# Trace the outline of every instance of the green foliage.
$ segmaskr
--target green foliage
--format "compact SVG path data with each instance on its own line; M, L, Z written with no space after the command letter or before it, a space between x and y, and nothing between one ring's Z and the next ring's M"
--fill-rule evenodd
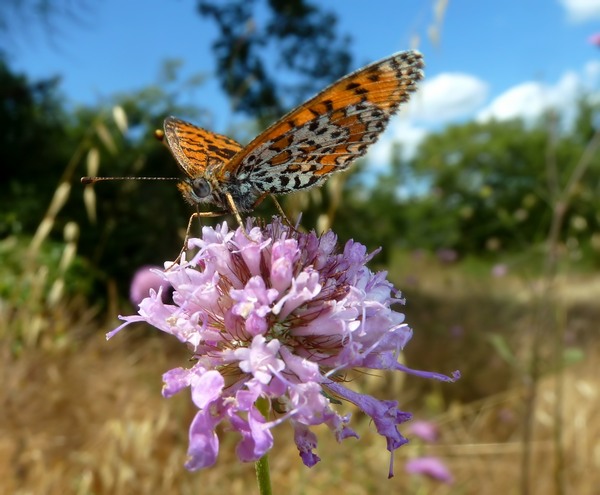
M178 115L193 119L196 124L211 128L209 112L192 105L181 106L181 94L188 94L204 82L204 75L195 75L185 81L180 78L181 61L173 60L166 62L156 84L136 92L112 97L95 105L67 109L59 93L59 78L36 82L13 72L0 53L0 160L3 164L0 180L0 238L16 236L28 240L45 222L51 229L41 237L43 243L61 243L63 227L70 221L79 226L78 252L125 289L133 272L140 266L174 258L179 251L190 211L172 183L127 181L96 184L91 195L78 183L82 175L179 177L181 173L166 148L155 140L153 134L167 115ZM285 2L269 1L266 7L272 16L266 25L253 32L238 52L241 31L251 24L238 23L255 17L256 2L229 2L220 4L201 1L199 5L201 12L217 22L222 34L215 44L218 62L228 69L219 71L232 98L243 102L238 108L267 120L347 71L350 56L335 34L335 17L304 1ZM281 71L274 68L280 62L297 82L286 87L280 85ZM55 212L49 206L61 186L68 191ZM271 202L265 202L260 211L267 216L275 211ZM128 119L125 127L115 119L115 108ZM86 170L86 159L99 162L99 170ZM282 58L271 63L272 42ZM247 81L258 81L247 87Z
M100 166L98 174L114 176L157 176L178 177L180 173L167 149L154 138L153 131L161 127L165 115L173 113L195 117L199 123L208 120L209 113L199 108L182 107L176 100L181 90L201 81L198 77L185 81L179 81L177 62L167 62L159 86L152 86L133 94L118 96L95 107L80 107L67 112L58 95L58 80L34 82L12 72L5 62L0 61L0 150L2 162L0 188L0 237L19 236L30 237L38 228L60 183L72 186L66 202L54 220L49 241L61 243L63 226L71 220L80 227L79 253L101 267L108 277L116 279L123 288L127 285L133 271L143 264L156 263L175 256L182 244L181 231L185 228L189 211L172 183L131 181L104 183L95 186L96 202L96 221L91 221L83 201L84 189L79 182L79 177L89 174L85 167L85 158L92 149L98 154ZM123 108L129 124L124 131L119 128L112 112L106 108Z
M493 245L511 250L519 249L541 243L548 234L553 209L583 154L588 141L591 122L584 126L586 113L590 117L590 107L582 102L579 111L579 125L560 133L547 124L553 124L553 119L547 118L534 125L527 125L522 121L478 123L474 122L450 127L442 133L430 135L421 146L414 162L415 171L429 186L425 201L433 195L436 199L431 215L442 212L459 220L458 233L451 245L464 252L480 252ZM582 182L579 192L569 208L566 224L576 215L586 216L590 226L597 226L597 219L589 213L598 209L598 201L589 194L588 183ZM562 238L570 234L565 226ZM589 235L589 231L582 234L581 239ZM596 158L596 177L598 163Z
M415 160L415 169L422 179L430 183L430 190L435 198L432 213L437 209L456 219L458 231L452 240L452 246L470 252L483 250L490 238L495 237L515 247L515 243L509 240L520 232L526 232L530 242L540 241L547 230L541 227L549 222L549 213L543 179L545 168L544 151L547 146L547 133L541 128L527 129L522 121L504 123L494 122L483 124L472 122L467 124L448 128L445 132L431 136L423 143Z
M202 108L181 104L180 95L199 87L205 79L201 73L183 81L180 75L181 60L166 61L157 83L133 93L118 95L92 106L67 109L59 93L58 78L35 82L12 71L0 57L0 206L0 237L21 236L29 239L39 226L59 185L72 185L60 214L53 214L49 242L61 243L64 224L74 221L79 227L78 252L124 289L138 266L175 258L180 248L190 210L171 183L127 181L95 184L95 207L84 202L84 188L79 185L79 176L88 175L85 158L97 154L100 166L97 175L175 177L181 175L168 151L152 137L166 115L182 115L210 129L211 113ZM341 199L326 187L309 195L318 200L292 209L303 212L303 226L315 226L325 213L334 223L340 239L359 238L371 248L385 247L377 262L386 263L386 256L398 248L453 249L463 257L500 249L516 252L541 244L547 234L557 199L595 132L597 107L582 100L571 129L557 131L552 117L531 126L517 120L510 122L464 123L427 136L414 158L408 159L396 148L389 171L378 176L371 187L363 185L370 170L359 163L348 177ZM258 128L288 107L322 88L326 83L347 72L350 58L343 41L336 33L335 18L305 0L261 2L233 0L219 3L199 0L200 13L215 21L221 33L215 44L219 78L238 109L256 116ZM598 258L589 233L598 229L598 157L594 157L587 180L579 181L562 225L561 241L579 244L582 255ZM267 218L276 210L267 199L255 214ZM118 109L128 118L126 127L115 118L114 109ZM251 21L266 18L263 24Z
M52 195L56 174L56 168L60 166L65 153L69 148L69 143L65 141L66 131L64 123L66 117L57 93L58 79L54 78L32 83L25 76L11 72L4 59L0 56L0 161L2 165L0 169L0 238L15 233L32 231L41 217ZM51 183L50 188L36 186ZM18 197L18 206L15 202Z
M405 247L430 249L451 248L463 255L474 254L478 255L499 250L510 251L529 250L542 244L548 235L554 211L564 201L562 197L594 133L594 119L599 108L582 99L573 125L567 130L558 128L558 119L550 115L532 125L519 120L504 122L471 122L450 126L440 132L428 135L419 148L415 157L407 161L397 150L389 173L380 176L374 188L365 188L362 174L350 181L339 223L349 237L371 235L373 245L397 245ZM590 233L600 228L600 199L598 195L600 158L595 155L586 176L576 184L566 212L560 235L561 243L577 244L582 253L589 253Z
M72 345L85 334L83 321L89 319L95 311L87 301L94 299L94 305L97 310L102 300L94 297L103 290L103 274L93 268L85 258L70 254L70 246L62 242L47 241L36 250L31 249L31 238L11 236L0 241L0 340L9 345L4 349L14 355L19 355L36 347L54 350Z
M98 276L83 257L75 257L63 273L61 269L61 259L65 247L64 243L53 241L45 243L40 251L33 256L27 256L29 239L12 236L0 241L0 299L10 303L16 309L21 306L30 307L35 302L41 302L46 300L54 282L59 279L64 279L64 297L87 296L92 294Z

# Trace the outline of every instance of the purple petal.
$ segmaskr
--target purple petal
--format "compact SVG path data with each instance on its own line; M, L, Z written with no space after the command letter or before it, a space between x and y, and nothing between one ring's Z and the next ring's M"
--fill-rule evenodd
M301 458L304 464L308 467L312 467L320 461L320 459L313 451L317 446L317 436L304 425L296 422L292 422L294 429L294 440L298 449Z
M236 452L241 460L245 462L255 461L262 457L273 446L273 437L271 432L265 422L264 418L255 407L251 407L248 413L248 422L236 415L231 415L230 420L235 429L242 435L242 440L237 444Z
M270 271L271 277L271 284L273 288L277 289L279 293L283 293L290 285L292 280L294 264L298 259L300 255L298 248L298 242L294 239L284 239L286 240L276 241L273 245L271 255L271 267Z
M163 396L166 398L170 397L179 392L190 385L193 374L190 370L182 368L176 368L163 373L163 380L164 384L162 392Z
M194 404L200 409L204 409L219 398L225 383L223 376L217 370L211 370L200 374L195 374L191 382L191 394Z
M348 389L337 383L331 383L327 385L334 393L357 405L366 414L371 417L376 427L378 433L386 438L387 448L390 453L390 470L389 477L393 476L393 451L408 442L406 438L402 436L398 430L397 425L407 421L411 418L411 414L398 409L398 405L397 401L381 401L370 396L357 393Z
M288 349L285 347L281 347L280 353L285 363L287 369L294 374L300 381L305 382L313 381L320 382L322 381L322 377L318 365L314 362L294 354Z
M189 433L189 438L188 459L185 465L186 469L193 471L203 468L209 467L215 464L219 448L219 441L215 429L221 418L212 414L210 410L202 410L197 413L192 422Z
M232 307L232 313L241 316L246 322L246 329L250 335L257 335L265 332L267 328L267 323L265 318L271 311L270 305L278 297L278 290L271 288L267 290L264 280L258 276L253 276L246 284L244 289L238 290L233 289L230 293L231 298L237 303Z
M322 393L322 389L320 385L316 383L301 383L293 386L290 386L288 390L290 405L289 404L290 413L296 421L308 425L315 425L322 424L332 413L329 406L329 402Z
M238 245L238 249L248 269L251 276L260 276L261 272L262 251L271 243L271 239L261 242L262 238L262 232L256 228L251 230L248 235L252 240L248 239L245 235L237 235L238 231L236 231L235 241Z
M234 357L240 360L239 365L240 369L244 372L250 374L261 383L266 384L271 380L272 375L284 369L285 365L283 361L277 358L280 346L280 342L275 339L267 343L263 335L256 335L253 339L250 347L237 349L234 353Z
M311 300L317 296L321 290L321 286L319 282L319 274L311 269L307 269L301 273L291 281L291 287L288 291L274 306L272 312L278 316L279 320L283 320L293 311L306 302Z

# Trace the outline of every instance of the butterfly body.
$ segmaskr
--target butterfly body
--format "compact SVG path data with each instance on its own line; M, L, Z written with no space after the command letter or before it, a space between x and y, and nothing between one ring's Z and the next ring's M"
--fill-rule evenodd
M263 194L251 184L237 179L225 182L210 178L200 177L198 178L185 178L178 184L178 188L186 201L193 206L201 204L212 204L224 212L231 209L227 200L227 196L229 193L239 212L247 212L252 210L258 200Z
M413 51L401 52L367 66L342 78L277 121L244 147L228 137L211 132L174 117L165 118L165 134L167 143L179 166L186 176L178 185L185 199L192 205L213 204L222 211L239 212L251 211L265 195L285 194L320 185L332 174L346 169L374 143L386 127L389 119L407 99L423 76L422 69L424 65L420 53Z

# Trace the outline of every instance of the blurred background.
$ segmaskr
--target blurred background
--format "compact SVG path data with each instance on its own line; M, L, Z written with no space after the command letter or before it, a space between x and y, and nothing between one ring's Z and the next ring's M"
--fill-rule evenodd
M186 394L166 401L160 395L162 372L186 364L187 353L153 329L139 325L107 343L103 335L118 324L117 316L137 311L129 299L131 280L140 268L177 257L191 211L172 183L129 181L80 186L83 175L176 177L181 174L167 149L153 137L169 114L246 143L281 115L348 72L400 50L418 48L425 56L427 79L374 147L347 173L333 178L323 188L280 198L287 214L308 229L334 228L342 243L351 238L382 251L371 263L372 270L385 270L407 299L406 313L415 335L403 354L410 367L447 373L460 368L463 378L453 385L408 378L356 375L356 386L381 398L394 399L436 434L425 434L408 424L401 430L412 442L396 451L396 478L387 481L387 450L371 424L356 412L353 424L363 438L337 445L326 430L319 433L321 463L310 470L302 465L287 428L277 430L272 466L275 492L303 493L461 493L600 493L598 357L600 309L600 0L410 1L215 0L175 1L4 0L0 6L0 374L4 379L0 400L0 483L3 493L246 493L254 478L253 467L236 461L235 439L224 434L218 466L201 473L184 472L188 425L194 411ZM267 200L253 214L266 219L276 212Z

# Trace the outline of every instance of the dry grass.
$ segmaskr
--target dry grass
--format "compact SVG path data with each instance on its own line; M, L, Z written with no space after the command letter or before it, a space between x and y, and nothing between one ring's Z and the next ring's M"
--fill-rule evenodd
M185 394L166 400L160 396L161 372L186 363L187 357L175 343L144 327L122 334L108 343L103 338L108 327L96 330L90 339L57 349L33 347L16 358L5 341L2 345L1 374L4 378L0 401L0 484L3 493L28 494L139 494L256 493L253 466L236 461L234 435L223 433L218 465L199 474L184 471L187 430L193 411ZM415 367L446 372L459 366L466 377L454 385L441 385L412 379L395 381L370 376L358 377L354 385L367 387L380 397L397 399L417 416L432 418L441 425L442 440L432 447L414 442L396 451L396 478L386 480L388 457L383 439L374 433L374 427L361 414L355 414L353 425L362 436L337 445L327 430L319 430L321 463L309 470L300 463L288 426L275 430L276 443L270 458L275 493L297 494L342 493L346 495L387 493L468 494L519 494L522 451L524 389L520 374L495 355L486 338L474 338L483 328L503 331L517 349L527 329L527 307L515 280L485 282L487 292L456 273L446 272L436 285L415 288L407 311L416 331L414 344L407 348L407 360ZM547 372L537 385L538 398L534 416L530 494L556 493L557 451L564 457L566 493L597 494L600 486L600 377L595 364L600 357L597 341L597 308L588 291L581 292L581 279L575 284L583 299L570 292L565 325L577 327L575 340L586 347L586 359L559 374ZM455 475L456 483L450 486L408 476L402 469L405 459L425 453L442 457ZM563 410L562 449L556 444L556 400ZM447 337L440 328L460 323L464 328L461 337ZM564 397L557 397L556 380L562 380ZM563 292L568 292L568 281L561 281ZM589 279L589 287L597 286L597 280ZM77 335L86 334L78 328L72 329Z

